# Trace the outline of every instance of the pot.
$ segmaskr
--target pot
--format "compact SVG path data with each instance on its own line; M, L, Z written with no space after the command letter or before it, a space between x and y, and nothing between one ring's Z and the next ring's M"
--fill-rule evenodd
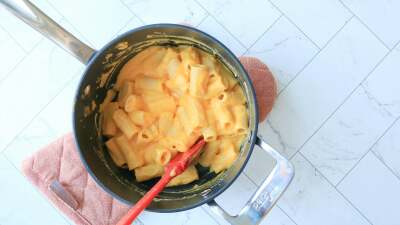
M208 171L204 168L199 170L200 179L192 184L164 189L146 210L157 212L176 212L190 209L207 203L215 213L219 214L232 224L258 224L273 206L292 180L294 173L293 166L288 160L257 136L258 114L257 104L254 89L248 75L241 64L231 51L219 41L204 32L191 27L173 24L157 24L145 26L129 31L117 37L102 48L96 51L73 36L53 21L27 0L4 0L0 2L15 15L69 52L86 65L75 99L73 121L74 133L77 147L82 161L91 177L107 192L124 203L131 205L138 201L143 195L155 182L150 181L142 183L136 182L131 172L117 167L112 161L106 149L99 127L100 122L99 107L106 95L107 90L113 87L120 69L129 59L142 50L153 45L166 45L170 46L187 45L195 46L213 54L234 73L246 95L248 105L250 133L241 148L239 157L231 168L217 175ZM240 174L245 166L256 144L276 160L276 164L272 172L258 189L238 215L232 216L227 213L213 200L230 186Z

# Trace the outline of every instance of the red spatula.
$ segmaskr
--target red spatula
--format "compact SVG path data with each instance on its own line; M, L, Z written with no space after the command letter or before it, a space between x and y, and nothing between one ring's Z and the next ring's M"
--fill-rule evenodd
M117 224L118 225L130 225L143 210L152 202L153 198L157 196L157 194L161 192L171 179L177 176L186 170L190 163L199 153L205 143L204 139L200 139L188 150L182 153L178 153L164 168L164 174L158 182L137 202Z

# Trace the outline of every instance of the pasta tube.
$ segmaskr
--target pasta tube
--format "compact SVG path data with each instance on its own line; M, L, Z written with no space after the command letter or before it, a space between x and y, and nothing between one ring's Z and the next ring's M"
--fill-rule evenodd
M165 136L166 134L167 136L168 131L172 125L173 123L173 113L169 112L164 112L160 114L158 123L159 129L160 134Z
M222 104L217 102L218 103L213 104L214 115L216 115L218 116L217 127L218 131L231 129L233 125L233 119L232 115L230 111L226 106Z
M163 81L160 79L153 78L147 77L143 77L135 80L135 87L136 91L140 90L145 91L164 92Z
M246 107L243 105L237 105L232 107L232 111L235 118L234 128L233 128L235 133L239 135L241 134L245 134L247 132L248 126L248 117Z
M185 96L182 100L182 104L186 113L186 114L190 116L190 121L188 122L191 127L192 132L199 132L202 128L207 126L207 121L203 107L199 100L195 98L188 95L189 96Z
M237 158L238 154L235 150L234 145L231 143L225 143L227 144L221 146L219 152L215 157L211 164L210 169L212 171L216 173L218 173L225 169L228 169L234 162Z
M146 127L153 123L155 119L155 118L151 113L143 111L133 111L128 113L129 117L134 124L138 126L145 127Z
M151 56L151 57L146 58L141 66L138 66L140 73L147 77L154 78L162 78L163 74L158 71L157 69L161 64L167 51L168 50L164 47L158 46L158 51L154 52Z
M164 170L163 166L156 164L149 164L142 167L139 167L134 170L135 176L137 181L140 182L142 182L154 178L163 176Z
M217 138L217 133L215 129L211 127L205 127L207 128L203 128L201 133L202 133L204 140L207 142L215 141Z
M199 163L204 167L210 167L213 161L219 150L220 141L211 141L206 144L202 153L200 156Z
M170 151L169 150L158 145L151 145L144 150L144 158L146 163L155 163L161 165L165 165L170 161L171 157L172 156Z
M118 99L117 99L120 105L120 107L124 108L125 104L125 103L127 99L133 92L134 87L134 83L129 81L130 82L125 82L122 86L120 90L118 95Z
M118 76L118 78L115 87L118 89L122 86L123 82L124 83L128 80L132 80L138 75L143 73L143 69L137 69L139 68L143 65L145 60L153 55L160 49L158 46L152 46L140 52L127 62L122 68Z
M104 111L104 107L105 109L109 103L110 104L116 95L116 92L113 90L111 89L107 91L105 99L104 99L103 103L101 103L99 108L99 112L103 112Z
M126 100L125 102L124 109L127 112L131 112L137 110L143 110L145 109L145 105L141 97L136 95L129 95Z
M244 94L243 90L240 85L237 85L232 89L230 101L229 99L228 102L231 105L241 104L245 104L246 102L246 98Z
M115 140L115 138L111 138L105 143L107 148L108 148L108 152L109 152L112 159L117 166L122 167L125 163L126 165L126 160L123 154L119 148Z
M207 86L209 75L208 67L200 64L193 64L191 67L190 74L189 91L190 95L197 97L202 97L206 94Z
M137 139L137 143L140 144L147 143L152 141L156 139L158 135L158 131L157 126L153 124L153 125L150 126L146 128L141 130L138 135Z
M128 115L122 110L121 109L117 109L113 114L113 119L117 127L125 134L127 138L131 139L139 130L140 129L136 126L134 124L130 119Z
M188 184L194 181L199 179L199 177L196 169L193 165L189 167L183 172L183 173L173 178L167 185L167 187L175 186L180 185Z
M168 48L166 51L166 53L163 58L160 64L157 68L156 71L159 77L166 77L173 76L176 72L180 64L179 57L179 53L173 49L172 48Z
M222 92L226 91L227 90L227 86L222 82L221 77L217 76L211 76L209 80L206 94L205 95L206 98L209 99L215 97Z
M181 96L185 94L189 88L189 82L185 75L181 73L178 73L172 78L166 82L166 86L177 96Z
M209 69L210 76L215 76L219 70L219 65L217 63L216 59L211 55L207 53L201 52L201 60L202 64L208 67Z
M190 69L192 65L197 64L199 64L201 61L200 56L197 50L193 47L186 47L181 50L180 54L183 66L186 74L189 74Z
M224 66L222 66L219 72L219 76L220 76L222 81L228 89L232 89L237 83L238 82L233 75L234 74L230 71Z
M113 119L113 113L119 108L118 103L114 102L107 104L104 108L102 116L102 134L108 137L113 136L115 136L117 132L117 127L114 122Z
M124 134L115 139L116 142L124 156L128 165L129 170L132 170L138 167L140 167L144 165L144 160L140 153L140 152L135 149L134 149L133 145Z
M164 112L175 112L176 108L176 103L174 98L173 97L166 94L154 94L146 93L143 97L145 103L150 112L154 114L155 115L159 115Z

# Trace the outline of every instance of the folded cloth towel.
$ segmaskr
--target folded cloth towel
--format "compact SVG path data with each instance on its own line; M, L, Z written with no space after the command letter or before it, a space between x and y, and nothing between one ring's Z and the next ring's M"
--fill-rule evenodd
M69 133L50 144L23 161L22 167L24 174L32 184L36 186L54 205L78 225L107 225L116 224L119 219L128 211L129 207L113 198L99 187L86 171L78 155L75 145L73 135ZM255 58L247 57L239 58L248 72L254 84L259 105L260 117L261 122L271 109L276 95L276 85L273 77L265 64Z

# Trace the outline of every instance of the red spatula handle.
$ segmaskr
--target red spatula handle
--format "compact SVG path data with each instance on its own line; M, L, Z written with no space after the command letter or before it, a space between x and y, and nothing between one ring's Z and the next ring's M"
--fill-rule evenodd
M169 176L164 176L138 201L130 210L129 210L125 216L121 218L117 225L131 225L131 224L136 218L152 201L164 188L172 178Z
M132 221L134 221L139 214L148 206L157 195L162 191L172 178L182 173L188 166L193 157L197 155L205 143L204 139L201 139L195 144L186 152L177 154L165 167L164 175L161 178L137 203L129 210L125 216L121 218L117 225L131 225Z

